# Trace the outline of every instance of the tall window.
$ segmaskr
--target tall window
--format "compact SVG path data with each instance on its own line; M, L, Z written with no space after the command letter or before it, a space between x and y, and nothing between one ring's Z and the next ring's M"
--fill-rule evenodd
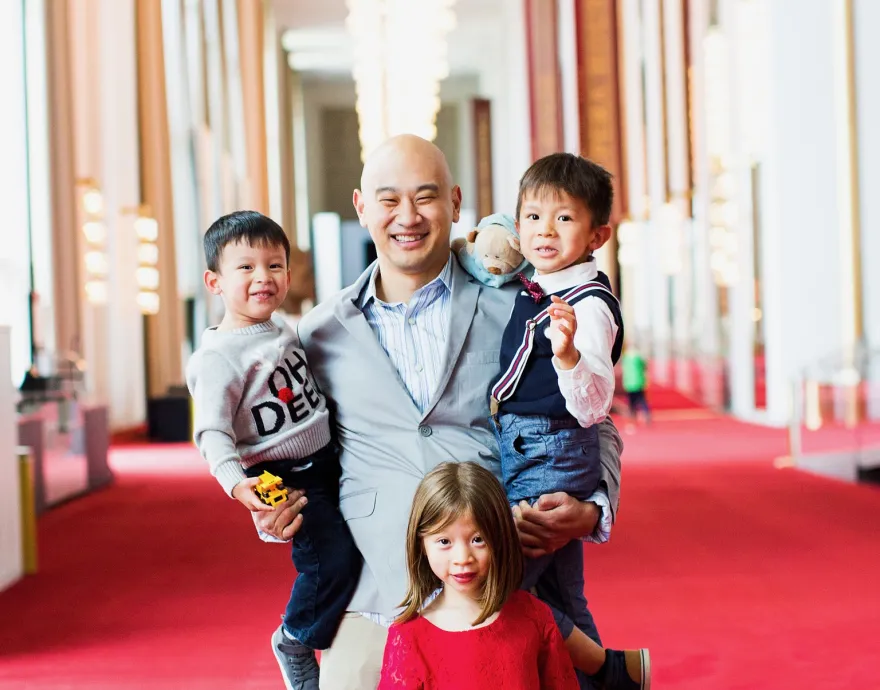
M4 104L0 111L0 149L4 152L0 159L0 185L4 218L0 226L0 324L11 326L11 375L14 383L18 385L31 362L31 327L30 306L31 280L30 231L27 138L28 134L25 65L25 4L23 0L11 0L0 4L0 62L4 66L0 71L0 93L4 94Z

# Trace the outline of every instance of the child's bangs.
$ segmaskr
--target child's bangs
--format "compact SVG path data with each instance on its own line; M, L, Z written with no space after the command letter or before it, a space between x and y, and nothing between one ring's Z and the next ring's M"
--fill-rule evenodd
M522 191L522 202L524 203L528 200L542 201L546 199L551 199L557 202L562 200L563 193L573 196L572 192L556 184L545 182L536 181L532 184L524 184Z
M432 510L426 510L423 515L423 520L419 530L419 537L421 538L435 534L443 530L460 518L468 518L473 519L473 511L462 501L457 501L453 503L446 503L442 505L431 506Z
M286 252L286 248L277 235L268 230L263 229L259 229L247 235L242 234L231 240L228 244L239 245L244 245L256 249L268 249L266 250L278 249Z

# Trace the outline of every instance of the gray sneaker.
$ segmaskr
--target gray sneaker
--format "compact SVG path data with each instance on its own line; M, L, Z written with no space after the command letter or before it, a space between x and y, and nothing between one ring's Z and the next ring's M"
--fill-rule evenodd
M314 650L287 637L280 626L272 635L272 649L280 667L287 690L319 690L319 669L316 659Z

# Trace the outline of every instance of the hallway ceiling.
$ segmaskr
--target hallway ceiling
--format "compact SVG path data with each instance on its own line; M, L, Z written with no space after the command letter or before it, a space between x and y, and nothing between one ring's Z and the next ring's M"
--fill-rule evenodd
M345 28L347 9L345 0L273 0L276 23L284 31L283 42L289 53L290 65L301 72L331 75L349 74L352 66L351 42ZM503 5L506 0L456 0L454 7L457 19L456 27L449 37L449 60L451 73L474 73L487 49L482 40L486 26L497 23L503 16Z

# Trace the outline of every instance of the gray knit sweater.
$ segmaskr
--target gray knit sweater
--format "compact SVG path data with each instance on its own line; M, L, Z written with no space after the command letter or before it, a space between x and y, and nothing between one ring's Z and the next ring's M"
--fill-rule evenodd
M194 440L214 475L228 495L245 476L243 469L264 461L305 458L323 448L331 439L326 403L309 371L299 339L289 326L271 321L227 332L209 328L204 333L201 345L191 358L186 371L187 384L194 401Z

